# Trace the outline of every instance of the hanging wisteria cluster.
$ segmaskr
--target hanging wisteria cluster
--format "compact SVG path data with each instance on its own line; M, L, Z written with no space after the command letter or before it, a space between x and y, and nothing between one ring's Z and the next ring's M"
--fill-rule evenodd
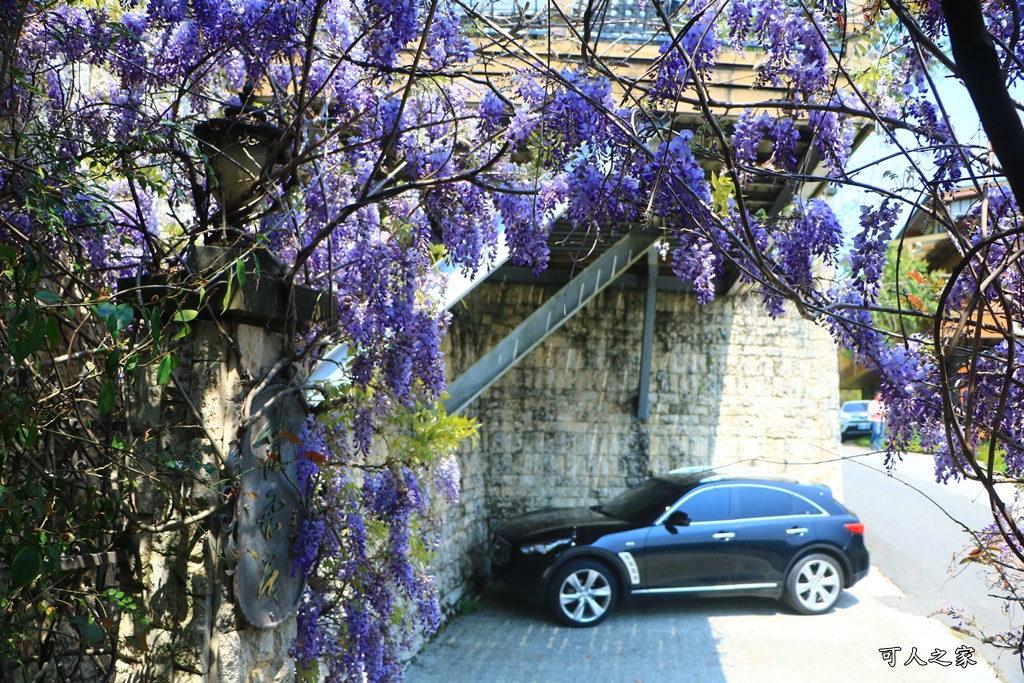
M1024 475L1021 388L1019 202L1023 190L1024 134L1004 88L1021 77L1020 12L997 2L853 5L838 1L720 0L642 3L637 55L606 52L622 32L604 34L589 12L554 12L534 23L457 0L157 0L140 2L6 0L0 4L0 315L3 529L13 540L0 565L39 558L35 546L68 550L25 535L52 514L66 520L68 538L81 537L96 520L132 512L116 472L142 438L111 420L76 461L100 483L90 508L46 509L60 483L11 475L30 462L57 472L48 455L84 447L65 435L103 415L119 415L137 370L148 365L167 383L191 319L180 307L182 292L203 298L210 273L192 273L184 256L196 244L215 243L262 254L286 282L320 290L336 301L336 324L292 328L295 362L310 362L330 343L350 348L346 391L321 404L322 419L308 427L298 468L311 507L295 538L296 573L309 581L293 653L302 672L323 666L331 681L400 679L400 648L414 632L438 627L438 601L427 567L439 506L458 502L458 465L451 448L472 429L459 422L418 449L393 449L380 436L425 419L446 385L440 343L447 322L434 262L443 257L467 275L486 271L504 233L514 263L541 270L548 264L550 228L559 221L593 240L611 239L638 224L659 227L674 273L691 284L702 304L715 298L730 271L759 294L769 315L799 314L819 322L881 378L890 413L893 453L916 441L937 453L937 477L1018 478ZM922 324L901 336L875 326L871 316L888 242L913 210L929 212L952 233L963 259L934 310L910 310ZM260 180L268 197L229 230L195 125L231 109L280 128L272 167ZM848 163L856 131L868 121L890 139L910 170L912 188L882 188L862 209L844 266L844 230L827 202L803 194L813 184L864 185ZM968 84L993 143L992 155L959 143L934 90L935 70L945 68ZM730 101L715 79L726 60L757 47L756 96ZM966 179L985 200L965 222L943 213L942 194ZM751 185L784 180L794 201L771 214L748 206ZM173 330L139 283L171 274L175 278ZM1016 521L994 497L1006 552L1024 563ZM6 661L30 656L34 640L21 636L2 639ZM574 52L556 55L544 46L548 33L569 36ZM9 614L31 595L21 585L2 594ZM93 358L77 375L48 373L47 367ZM108 544L127 527L97 531ZM986 467L999 451L1006 473ZM92 642L92 620L74 626Z

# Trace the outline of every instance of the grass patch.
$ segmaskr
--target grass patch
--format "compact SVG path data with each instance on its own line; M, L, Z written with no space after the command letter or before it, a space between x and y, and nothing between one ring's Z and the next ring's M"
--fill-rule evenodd
M471 615L479 611L483 606L479 599L469 596L465 596L457 603L456 612L459 616L466 616Z
M1004 449L997 447L994 454L995 460L993 467L994 472L1006 474L1006 466L1004 458L1005 453ZM987 468L990 445L987 443L979 444L975 451L978 462L983 468Z

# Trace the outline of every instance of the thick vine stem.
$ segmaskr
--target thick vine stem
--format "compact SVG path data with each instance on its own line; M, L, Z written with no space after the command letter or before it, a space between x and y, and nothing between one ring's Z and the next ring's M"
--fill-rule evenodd
M1024 206L1024 131L1015 104L1008 91L1003 70L992 37L986 27L979 0L941 0L941 7L946 19L952 52L959 74L968 90L981 122L1019 206Z

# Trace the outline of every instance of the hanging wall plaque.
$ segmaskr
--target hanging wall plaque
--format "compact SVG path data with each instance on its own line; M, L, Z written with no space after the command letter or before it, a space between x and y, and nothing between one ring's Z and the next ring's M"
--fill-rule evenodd
M243 614L250 624L259 628L274 628L296 611L304 589L304 582L294 574L291 547L294 531L306 508L297 482L295 462L297 435L302 427L307 412L301 393L286 385L272 385L261 391L252 401L252 419L242 442L235 531L237 562L234 577L236 599Z

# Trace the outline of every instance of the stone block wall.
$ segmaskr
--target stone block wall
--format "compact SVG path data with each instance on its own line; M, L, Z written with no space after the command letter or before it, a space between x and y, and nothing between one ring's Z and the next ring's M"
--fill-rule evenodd
M463 503L449 513L449 523L435 564L444 599L451 605L462 595L467 580L485 566L486 542L493 524L515 513L540 507L588 505L606 500L653 473L691 465L746 466L782 471L829 484L841 496L841 470L832 457L837 441L838 380L835 349L827 332L792 313L773 321L762 312L757 295L738 294L701 307L689 293L658 292L648 421L637 420L645 291L609 288L523 359L465 411L482 422L479 445L461 450ZM455 309L447 341L449 378L456 377L556 291L554 287L483 283Z

